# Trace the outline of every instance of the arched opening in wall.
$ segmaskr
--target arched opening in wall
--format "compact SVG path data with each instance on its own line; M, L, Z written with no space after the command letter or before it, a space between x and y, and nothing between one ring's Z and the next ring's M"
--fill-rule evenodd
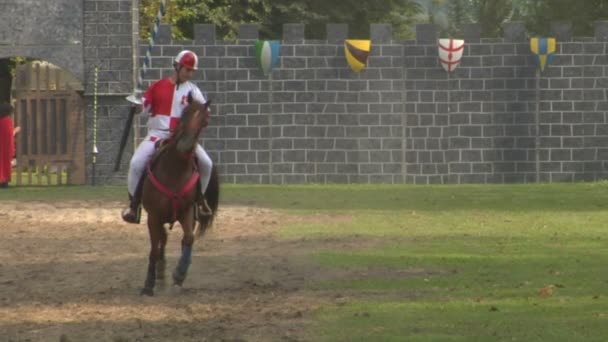
M82 83L69 72L47 61L19 58L20 62L15 63L11 71L11 82L9 92L9 98L14 110L14 123L20 130L15 137L16 154L14 162L12 182L16 186L27 185L52 185L85 184L85 130L83 93L84 89Z
M4 58L0 60L0 103L5 103L10 102L10 92L13 75L14 67L16 63L16 58Z

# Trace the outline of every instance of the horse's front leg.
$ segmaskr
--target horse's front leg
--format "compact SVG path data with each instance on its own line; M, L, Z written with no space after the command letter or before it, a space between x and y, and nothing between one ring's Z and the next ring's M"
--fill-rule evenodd
M185 280L192 256L192 250L194 239L193 229L194 227L194 210L191 205L188 210L184 213L184 217L180 221L183 230L182 249L182 253L178 263L173 273L173 279L175 284L181 286Z
M148 227L150 238L150 244L151 244L149 257L149 261L146 280L144 286L144 287L141 291L141 295L153 296L156 277L156 265L159 255L159 250L160 230L163 229L162 225L157 222L150 214L148 217Z
M160 239L159 237L159 256L156 265L156 279L160 280L165 278L166 261L165 256L165 249L167 242L168 235L166 229L162 226L159 232Z

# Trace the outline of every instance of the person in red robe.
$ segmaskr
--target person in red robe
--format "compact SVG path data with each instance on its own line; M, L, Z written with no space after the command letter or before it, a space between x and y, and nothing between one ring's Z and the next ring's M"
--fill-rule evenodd
M13 107L9 104L0 104L0 188L7 188L11 180L12 170L12 164L15 153L14 135L16 134L14 130L14 124L11 116L13 112Z

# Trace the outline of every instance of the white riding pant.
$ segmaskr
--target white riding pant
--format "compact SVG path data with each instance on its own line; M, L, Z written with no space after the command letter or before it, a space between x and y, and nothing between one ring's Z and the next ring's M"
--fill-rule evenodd
M140 144L136 150L130 162L130 166L128 174L128 192L132 195L135 193L138 183L145 171L147 163L155 152L155 144L157 140L168 138L170 134L169 132L153 130L149 132L149 133ZM197 144L195 151L196 158L198 163L198 170L200 175L201 193L204 195L211 177L211 173L213 162L201 145Z

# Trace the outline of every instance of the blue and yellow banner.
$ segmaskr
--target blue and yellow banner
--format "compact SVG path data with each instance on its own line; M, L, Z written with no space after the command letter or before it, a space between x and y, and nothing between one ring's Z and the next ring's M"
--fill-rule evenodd
M551 64L554 54L556 50L556 38L531 38L530 43L530 47L534 55L534 60L536 65L540 67L541 71L544 71L545 67Z

